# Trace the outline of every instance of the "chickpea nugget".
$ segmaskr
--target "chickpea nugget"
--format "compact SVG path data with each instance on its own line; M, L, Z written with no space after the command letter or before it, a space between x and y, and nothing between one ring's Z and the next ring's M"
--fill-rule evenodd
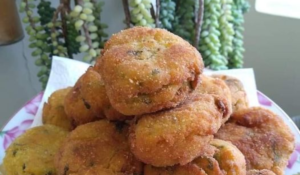
M123 115L113 109L106 94L106 92L104 84L100 74L95 71L90 67L78 80L73 88L69 93L66 98L65 105L66 106L65 110L68 116L73 119L76 126L83 124L101 119L105 117L112 120L119 119L124 119ZM128 118L130 117L125 117Z
M66 137L68 133L64 129L57 127L53 125L44 125L38 127L32 128L28 130L14 141L8 148L5 155L3 163L5 172L9 175L52 175L56 175L56 170L54 164L54 155L58 152L59 148Z
M223 103L222 105L223 107L223 123L225 123L229 118L232 113L232 108L231 93L229 88L224 81L220 80L219 78L215 78L203 75L200 75L200 78L201 82L198 86L195 91L195 93L199 94L210 94L214 95L218 98L222 99Z
M197 166L197 165L189 163L189 164L182 166L178 166L159 168L150 165L146 165L144 169L144 175L208 175L205 171Z
M131 149L135 156L146 164L150 164L157 167L170 166L177 164L185 165L196 157L201 156L211 156L214 152L214 148L208 143L213 139L212 135L216 133L220 127L222 122L222 113L216 104L218 104L218 99L216 99L211 95L199 95L190 99L183 104L175 108L157 113L144 115L140 117L141 118L131 125L129 140L131 145Z
M79 126L74 130L70 134L64 143L56 157L56 167L59 175L84 174L91 174L98 169L102 169L106 172L130 174L141 174L142 164L136 160L130 150L128 142L128 125L121 123L114 123L105 119Z
M195 159L191 162L183 166L177 165L170 167L161 167L163 168L154 167L150 165L146 165L144 169L144 175L171 175L176 174L181 175L185 174L190 175L200 174L211 175L246 175L246 164L245 159L243 155L234 145L229 142L221 140L215 139L210 143L217 149L214 155L210 157L205 156L201 156Z
M220 139L230 141L239 148L239 149L244 155L246 159L247 170L253 170L251 169L261 170L265 169L273 171L277 175L284 175L284 170L288 162L288 160L295 147L294 142L294 137L290 130L281 118L272 112L266 109L259 107L253 107L251 108L243 109L238 111L233 114L229 122L224 125L218 132L215 136Z
M233 77L224 75L213 75L213 77L222 79L228 86L231 92L232 99L232 103L233 111L236 111L240 109L247 108L249 107L249 103L248 100L247 95L243 86L243 85L240 80L237 79Z
M198 83L198 78L203 68L203 63L202 58L198 51L192 46L181 38L163 29L154 29L143 27L137 27L125 30L112 36L106 44L103 50L103 54L96 64L96 68L101 74L103 78L108 96L112 105L116 110L125 115L139 115L158 111L164 109L174 107L186 100Z
M216 139L214 139L210 144L217 148L217 150L213 157L218 161L220 169L224 171L226 175L246 175L246 161L244 156L240 150L234 145L231 143L227 141Z
M262 170L251 170L247 172L247 175L277 175L275 173L269 170L264 170L266 169Z
M64 108L64 103L65 97L71 89L70 86L69 88L61 89L56 91L52 93L48 100L48 103L44 103L43 111L42 116L43 124L51 124L65 129L69 131L73 129L72 122L72 121L66 114Z

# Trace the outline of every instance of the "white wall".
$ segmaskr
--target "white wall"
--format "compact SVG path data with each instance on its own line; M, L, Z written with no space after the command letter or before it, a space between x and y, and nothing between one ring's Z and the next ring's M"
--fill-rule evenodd
M245 18L245 26L246 30L244 34L246 51L245 56L245 67L253 67L255 71L258 89L260 90L274 100L279 105L291 116L300 115L300 33L300 19L295 19L268 15L255 12L254 5L254 1L251 1L252 8Z
M300 67L300 31L300 20L271 16L257 13L254 8L246 15L245 34L245 45L246 49L245 58L245 67L254 67L256 75L258 89L266 94L277 102L291 116L300 114L300 96L299 92L300 86L299 65ZM26 101L30 99L36 94L41 91L40 85L36 76L38 70L34 65L34 58L31 57L28 47L28 38L27 35L23 41L9 46L4 46L0 47L0 126L23 105ZM113 33L117 32L124 27L123 21L124 17L121 1L117 0L110 1L106 0L106 4L102 18L105 23L109 25L108 33ZM26 62L23 56L23 51L27 58L29 62ZM251 1L253 7L255 2ZM29 66L29 71L25 68ZM25 49L23 50L23 43Z

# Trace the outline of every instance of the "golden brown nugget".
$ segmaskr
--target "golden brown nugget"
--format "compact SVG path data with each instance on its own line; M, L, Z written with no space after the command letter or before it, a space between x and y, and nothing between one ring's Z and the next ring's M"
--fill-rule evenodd
M196 94L211 94L216 96L217 98L222 99L222 104L224 112L223 113L223 123L225 123L229 118L232 113L232 106L231 93L229 88L224 81L220 80L219 78L215 78L207 76L202 74L200 77L201 82L197 87L195 91Z
M136 27L130 29L124 30L112 36L106 44L103 50L103 54L96 64L95 68L100 72L103 78L108 96L112 105L116 110L125 115L139 115L158 111L164 109L174 107L183 102L188 97L198 84L198 75L202 72L203 66L202 58L198 51L192 46L181 38L163 29L155 29L143 27Z
M249 107L249 104L246 92L241 81L233 77L224 75L213 75L213 77L222 79L226 83L229 88L231 92L232 99L232 103L233 111L236 111L240 109L247 108Z
M163 168L154 167L150 165L146 165L144 169L144 175L169 175L176 174L180 175L185 174L194 175L194 174L217 175L246 175L246 164L245 159L243 155L234 145L229 142L221 140L214 139L210 144L217 148L216 153L211 157L199 157L194 160L186 165L181 166L177 165L172 167L161 167Z
M183 166L177 166L160 168L149 165L145 165L144 171L144 175L207 175L204 170L200 168L194 164L189 163Z
M68 117L72 120L72 124L74 127L93 121L97 119L97 117L93 112L90 108L89 104L86 103L80 91L80 87L76 86L74 86L66 96L65 99L64 103L65 111Z
M95 71L90 67L79 79L76 83L72 89L68 94L65 100L65 110L68 116L74 121L74 125L76 126L101 119L106 117L111 120L120 120L124 119L122 114L113 109L106 94L105 86L101 77L100 74ZM126 117L126 119L131 117Z
M73 130L64 143L56 157L56 166L58 175L81 174L83 170L88 170L92 174L95 169L106 169L107 172L130 174L140 174L142 170L142 164L136 160L130 150L128 142L128 127L126 124L109 122L108 120L105 119L79 126L74 130Z
M183 104L175 108L157 113L145 115L141 116L139 120L133 122L131 126L129 140L131 145L131 149L135 156L142 161L147 164L160 167L171 166L179 163L182 165L192 161L195 157L202 156L211 156L214 152L214 148L209 143L213 138L213 134L217 132L221 125L223 113L217 105L220 102L211 95L199 95L190 99Z
M239 150L243 153L246 159L247 170L250 170L254 169L259 170L265 169L273 171L275 174L280 175L284 174L284 170L287 165L289 158L295 147L294 142L294 137L290 130L281 118L272 112L266 109L259 107L251 107L253 108L243 109L238 111L233 114L229 122L224 125L218 132L215 136L220 139L229 141L236 145Z
M68 88L66 88L58 90L52 93L48 99L48 102L44 104L42 115L42 118L43 124L51 124L65 129L69 131L73 129L72 121L66 114L64 108L64 103L65 97L72 88L70 87Z
M79 84L81 93L85 101L90 107L90 108L95 114L98 118L102 118L104 116L110 120L120 120L129 119L133 117L131 116L125 116L121 114L112 107L106 93L105 86L102 78L100 74L95 71L94 68L90 67L85 74L81 77L77 83Z
M7 174L8 175L56 175L56 170L54 164L54 155L58 152L59 148L69 132L59 127L52 125L42 125L44 126L35 127L28 130L14 141L8 148L6 151L6 154L3 161L4 169Z
M262 170L253 170L247 171L247 175L277 175L275 173L269 170L264 170L266 169Z
M219 166L221 170L225 172L226 175L246 175L246 161L244 156L240 150L234 145L231 143L227 141L216 139L214 139L210 144L214 146L217 150L213 157L218 161Z
M76 173L71 173L68 175L126 175L128 174L121 173L117 173L109 169L108 169L101 167L92 167L90 168L78 170L80 171Z

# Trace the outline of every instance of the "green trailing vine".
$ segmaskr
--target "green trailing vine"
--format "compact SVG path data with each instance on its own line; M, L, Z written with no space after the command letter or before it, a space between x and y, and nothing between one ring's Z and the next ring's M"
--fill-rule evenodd
M170 31L180 36L185 39L191 43L192 43L193 39L193 38L195 35L195 24L194 20L195 16L195 0L176 0L176 5L175 18L172 25L173 25L173 27Z
M221 13L222 5L219 0L204 0L204 16L201 35L200 40L199 49L202 54L202 56L206 66L212 69L219 70L223 69L227 69L227 60L221 53L221 36L219 19L221 18Z
M35 64L40 67L40 69L37 75L41 83L43 88L45 88L47 83L51 67L51 62L52 56L56 55L64 57L73 58L73 55L82 52L86 54L82 59L83 61L90 62L96 59L100 55L100 51L103 46L105 41L108 36L105 31L107 25L103 24L100 17L104 3L101 1L79 0L75 1L75 5L72 9L70 0L60 0L59 6L56 8L51 7L51 1L43 0L38 1L28 0L22 0L20 6L20 12L25 13L25 16L22 21L27 25L26 28L27 33L30 37L29 40L30 42L29 47L33 49L31 56L36 57ZM35 10L37 11L37 15L34 15Z
M131 19L132 23L136 26L141 26L154 27L154 19L152 18L151 11L151 4L150 0L130 0L129 2Z
M175 19L175 15L176 5L174 1L170 0L161 0L160 3L160 17L159 15L160 26L158 27L164 28L168 30L172 30L173 26L173 22Z
M168 30L180 36L185 39L198 49L202 55L206 67L217 70L232 68L239 68L243 66L243 54L245 50L243 46L243 33L244 14L249 10L249 4L247 0L145 0L122 0L125 16L126 29L135 26L160 27ZM26 15L22 20L26 25L26 31L29 36L29 46L32 50L32 57L36 57L35 64L41 68L37 75L44 89L50 73L52 56L56 55L70 58L79 53L84 53L82 60L88 62L93 62L100 54L108 35L105 30L109 27L101 21L101 13L105 7L104 0L75 0L72 4L70 0L60 0L59 4L56 8L52 7L50 0L21 0L20 11Z
M244 18L243 14L247 12L249 10L250 6L248 1L244 0L233 0L232 13L234 21L233 19L232 21L233 27L235 34L234 34L232 51L230 52L229 53L229 68L242 68L243 66L243 54L245 51L244 47L243 46L243 36L242 32L244 31L243 22L244 24Z

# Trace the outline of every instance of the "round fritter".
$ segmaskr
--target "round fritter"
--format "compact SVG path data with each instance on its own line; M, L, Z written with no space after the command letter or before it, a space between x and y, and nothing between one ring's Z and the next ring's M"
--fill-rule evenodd
M68 117L72 120L72 125L75 127L95 120L98 118L95 115L91 109L90 111L90 105L86 103L85 99L83 98L81 93L80 91L80 87L78 86L74 86L66 96L65 99L64 103L65 111Z
M253 169L260 170L265 169L273 171L276 175L282 175L287 164L290 156L294 149L294 137L290 130L281 118L272 112L266 109L259 107L254 107L250 108L244 109L234 112L229 122L224 125L218 132L215 136L220 139L230 141L239 148L239 149L244 155L246 159L247 166L247 170L251 170Z
M220 79L207 76L203 75L200 75L200 78L201 82L197 87L195 91L196 94L211 94L216 96L218 98L223 100L220 100L224 103L222 105L223 107L223 123L225 123L229 118L232 113L232 108L231 93L229 88L224 81L220 80Z
M68 93L65 103L66 108L65 110L68 116L73 119L76 126L90 122L98 120L102 118L106 117L111 120L115 120L124 119L130 118L130 116L125 117L114 109L110 104L109 100L107 96L104 84L100 74L95 71L90 67L79 79L76 83L72 90Z
M57 127L53 125L44 125L38 127L32 128L28 130L14 141L8 148L5 156L3 162L5 172L9 175L56 175L56 170L54 164L54 155L58 152L59 148L69 132L61 128Z
M144 170L144 175L207 175L204 170L200 168L196 165L191 163L189 163L183 166L177 166L160 168L149 165L145 165Z
M142 164L136 160L130 150L128 142L128 127L126 124L118 122L114 123L104 119L99 121L78 126L75 130L72 131L64 143L56 157L55 162L58 175L85 174L83 173L91 174L98 169L104 169L108 172L130 174L141 174Z
M247 171L247 175L277 175L275 173L269 170L264 170L266 169L262 170L253 170Z
M236 146L231 143L227 141L216 139L214 139L210 144L217 148L217 150L213 157L218 161L219 166L222 171L227 172L224 174L229 175L246 175L246 161L244 156L241 152Z
M191 161L196 157L205 155L210 157L214 152L214 148L208 144L213 139L213 135L220 128L222 121L222 112L217 104L222 103L211 95L199 95L193 97L181 105L175 108L157 113L144 115L139 118L136 122L132 122L129 139L132 151L136 157L145 163L160 167L167 166L171 166L178 163L182 165L186 164Z
M99 175L100 171L101 173L101 175L126 175L128 174L121 173L117 173L112 170L106 168L100 167L89 167L91 168L83 169L82 169L75 173L71 173L68 175Z
M72 122L72 121L66 114L64 108L64 103L65 97L69 92L72 88L70 86L69 88L61 89L56 91L52 93L48 99L48 102L44 104L42 116L43 124L51 124L65 129L69 131L73 129Z
M237 79L233 77L224 75L213 75L213 77L222 79L226 83L229 88L231 92L232 99L232 103L233 111L236 111L240 109L247 108L249 107L249 103L248 100L247 95L243 86L243 85L240 80Z
M96 64L95 68L100 72L103 78L108 96L113 107L124 115L139 115L158 111L164 109L174 107L181 103L185 100L198 84L199 75L202 71L203 67L203 62L200 53L192 46L181 38L163 29L155 29L143 27L134 27L120 32L112 36L107 42L103 50L103 54Z
M144 171L144 175L169 175L176 174L180 175L184 174L191 175L197 174L214 175L246 175L246 164L245 159L242 153L232 144L228 142L222 140L214 139L210 144L216 148L216 151L213 157L201 156L195 159L191 162L185 165L181 166L177 165L172 167L167 167L159 168L148 165L145 166Z
M130 119L133 117L131 116L125 116L120 113L114 109L111 105L106 93L105 86L102 78L100 74L93 69L92 67L87 70L87 72L79 79L78 84L79 84L81 93L87 104L89 104L91 109L99 119L103 116L110 120L121 120Z

